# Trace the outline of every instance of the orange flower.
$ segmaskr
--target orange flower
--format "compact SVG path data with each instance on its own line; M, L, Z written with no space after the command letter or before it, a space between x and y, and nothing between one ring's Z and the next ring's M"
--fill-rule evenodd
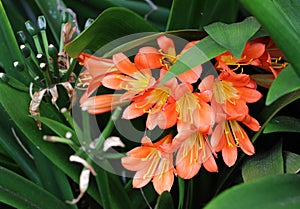
M86 69L81 75L79 78L79 84L76 85L88 85L88 89L87 87L85 94L84 94L81 99L81 103L83 103L100 85L101 87L101 82L105 75L118 72L118 70L115 65L111 59L106 59L94 56L93 55L82 52L81 52L78 58L79 63L85 67Z
M147 68L140 69L133 63L122 53L117 54L113 55L113 61L115 65L121 73L119 74L114 74L105 76L102 81L103 85L108 88L118 90L126 90L122 97L124 99L131 99L135 96L143 93L154 85L156 81L152 76L151 69ZM145 66L140 64L137 66Z
M143 66L147 65L151 68L161 68L161 67L166 70L168 70L177 60L177 59L191 47L197 42L189 42L179 54L176 54L175 44L174 43L172 39L165 36L160 36L157 40L158 45L160 49L161 50L158 50L153 47L142 47L137 55L138 56L138 60L143 60ZM199 65L186 72L176 77L182 82L192 84L190 83L195 83L199 78L202 72L202 67L203 66Z
M99 114L110 111L116 108L117 107L124 106L129 104L129 101L127 100L121 100L122 94L105 94L103 95L99 95L88 98L81 104L81 108L84 110L86 110L91 114Z
M241 120L248 114L248 107L246 103L253 103L259 100L263 96L260 92L256 90L256 85L254 81L252 81L249 75L243 74L236 74L229 69L226 69L226 71L222 71L220 75L215 79L213 75L208 76L202 80L198 87L201 92L205 92L205 94L211 95L211 104L215 114L217 122L223 120L227 117L231 117L238 118Z
M173 165L173 153L168 153L163 150L161 146L171 143L172 137L171 135L167 135L158 142L154 143L146 136L142 139L142 146L135 148L128 152L128 156L122 158L121 162L123 166L127 169L132 171L136 171L133 181L133 188L139 188L143 187L147 184L152 180L155 189L158 194L160 194L165 191L170 191L174 181L174 173L175 171Z
M172 148L175 149L179 148L177 152L176 159L176 171L178 176L185 179L189 179L193 177L197 174L200 169L202 164L208 172L217 172L218 168L214 158L213 154L216 155L212 149L207 135L199 131L189 131L191 132L180 133L173 139L172 144Z
M240 58L234 57L229 51L222 54L216 57L217 62L215 67L218 69L223 69L224 65L229 66L237 66L237 68L243 65L251 65L259 67L267 71L272 72L275 78L280 72L287 64L287 62L280 63L281 59L285 56L282 53L274 43L269 37L261 37L248 41L245 46L244 50Z
M239 125L238 120L231 119L233 120L226 120L218 123L213 132L211 139L211 143L216 152L222 151L222 156L224 161L226 165L231 166L235 164L237 157L237 147L239 147L248 155L253 155L255 151L254 152L254 147L251 142L247 134L243 128ZM260 127L259 123L255 119L248 115L241 121L241 122L248 126L248 127L254 131L259 131Z
M169 98L168 104L165 106L161 116L160 115L159 121L163 124L175 125L177 121L177 128L178 132L196 129L203 132L207 132L211 127L213 123L213 120L211 108L206 99L201 93L192 92L193 88L191 85L182 83L182 84L178 85L175 91L174 98ZM174 124L169 124L171 120ZM167 110L173 110L171 111L165 111Z

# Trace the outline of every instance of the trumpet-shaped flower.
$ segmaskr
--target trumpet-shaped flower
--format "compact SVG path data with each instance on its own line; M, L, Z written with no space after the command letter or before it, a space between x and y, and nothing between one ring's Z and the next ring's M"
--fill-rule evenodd
M115 65L121 73L119 74L108 75L104 77L102 82L104 86L111 89L120 90L124 90L126 91L122 97L124 99L131 99L139 94L143 94L146 90L150 88L155 84L156 80L152 76L151 70L148 68L144 68L140 69L136 67L139 66L141 67L145 65L140 63L136 65L129 60L127 56L122 53L117 54L113 55L113 61Z
M99 86L101 86L102 79L108 74L118 72L118 70L115 65L111 59L106 59L98 57L95 56L87 53L81 52L78 58L79 63L85 67L86 69L82 74L84 78L78 80L81 82L82 79L83 84L84 85L88 85L88 87L86 90L84 97L86 98L92 94ZM86 82L86 78L88 78L87 80Z
M142 146L133 149L127 153L128 156L122 158L121 162L123 166L127 169L132 171L136 171L134 178L132 183L134 188L139 188L143 187L147 184L152 180L155 189L158 194L160 194L165 191L170 191L173 184L175 171L173 165L173 153L165 152L162 146L171 143L172 139L172 135L167 135L159 141L154 143L147 137L142 138Z
M178 176L185 179L189 179L193 177L197 174L200 169L202 164L208 172L217 172L218 168L214 158L215 154L209 142L207 134L203 133L199 131L188 131L190 132L180 133L173 139L172 144L172 148L175 149L179 148L177 152L176 159L176 171Z
M118 107L124 106L129 104L130 101L121 99L122 95L123 94L106 94L102 95L98 95L91 97L90 97L84 101L81 105L81 107L83 110L87 110L90 114L100 114L106 112L108 112Z
M253 103L259 100L262 96L260 92L256 90L256 85L254 81L252 81L249 75L243 74L236 74L229 69L226 69L226 71L222 71L216 80L213 75L208 76L200 83L198 87L201 92L205 92L206 94L211 96L211 102L214 113L216 117L216 121L224 120L226 118L224 116L242 119L248 114L248 107L246 103ZM218 118L218 115L222 115L223 114L223 118Z
M160 49L161 50L158 50L153 47L144 47L140 49L138 54L137 55L138 59L143 61L143 66L147 65L151 68L162 68L166 70L167 70L177 61L179 57L195 44L197 42L190 42L184 47L182 51L178 54L176 52L174 41L166 36L161 36L157 38L157 43ZM191 68L191 69L184 73L183 73L176 77L182 82L192 84L190 83L195 83L199 78L202 72L202 67L201 65Z
M211 139L211 143L216 152L222 151L222 156L224 161L226 165L231 166L236 162L237 156L237 147L240 147L245 154L249 155L253 155L255 151L254 152L254 147L247 134L245 130L239 125L238 120L231 119L233 120L225 120L217 124L213 132ZM240 121L246 125L254 131L259 131L260 127L259 123L255 119L248 115L244 119Z
M171 111L164 111L162 116L160 118L162 124L167 124L171 125L169 121L172 121L174 126L177 121L177 128L178 132L192 130L196 129L206 133L210 129L213 123L213 120L211 108L207 101L206 97L199 93L193 92L193 88L191 85L182 83L182 84L178 85L175 91L174 98L169 98L168 104L165 107L166 110L173 110Z

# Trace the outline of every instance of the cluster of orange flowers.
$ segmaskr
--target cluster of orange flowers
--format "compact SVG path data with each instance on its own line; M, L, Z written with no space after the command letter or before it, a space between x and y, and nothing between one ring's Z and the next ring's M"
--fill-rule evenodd
M126 157L121 158L122 165L127 169L135 172L133 183L133 187L140 188L152 181L155 189L160 195L165 190L170 191L175 175L185 179L189 179L195 176L202 165L208 172L217 172L218 168L215 159L220 151L224 161L230 167L236 162L239 146L246 155L254 155L254 147L247 134L240 124L243 124L254 131L258 131L260 126L257 120L249 115L249 109L247 104L257 102L262 96L260 92L256 90L256 83L246 74L237 72L229 67L237 68L243 65L254 65L270 71L276 76L279 71L272 62L270 52L267 51L268 45L265 39L257 39L247 42L241 58L235 58L229 51L216 57L215 67L219 76L209 75L200 80L201 73L206 70L200 65L162 84L161 79L176 60L197 42L189 42L180 53L176 54L173 40L165 36L161 36L157 40L158 48L148 46L140 48L133 62L123 53L113 54L112 59L104 59L82 52L78 59L87 70L81 75L81 85L89 84L81 100L81 107L92 114L100 114L121 106L125 107L121 118L131 120L147 113L146 128L152 130L157 126L161 129L176 127L177 131L174 137L170 133L155 143L146 136L142 138L140 147L135 148L128 152ZM101 85L114 90L124 90L118 93L92 96L92 93Z

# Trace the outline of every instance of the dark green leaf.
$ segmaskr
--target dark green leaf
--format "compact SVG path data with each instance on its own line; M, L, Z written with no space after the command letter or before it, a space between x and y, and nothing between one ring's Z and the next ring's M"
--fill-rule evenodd
M72 206L68 205L37 185L18 175L0 166L0 201L17 208L28 209L41 209L39 208L47 209L51 209L58 208L63 209L72 208Z
M226 49L217 43L210 37L206 37L201 40L182 55L181 56L172 66L165 75L160 83L164 83L170 79L179 75L187 71L192 68L209 61L220 54L225 52L227 50ZM205 73L211 73L216 72L214 68L210 69L206 68L205 70L204 68Z
M289 152L285 152L284 154L285 168L285 172L288 173L299 173L300 171L300 155L299 155L295 153Z
M212 25L205 26L204 29L210 36L213 40L214 40L219 44L228 50L236 57L241 57L243 51L246 43L259 29L260 28L260 24L256 21L256 19L252 17L248 17L242 22L230 24L220 23L221 22L210 24Z
M218 196L209 203L204 209L225 209L223 208L238 209L280 209L285 208L292 209L296 209L300 207L300 192L299 188L300 182L300 176L295 174L286 174L282 175L279 175L262 178L257 180L235 186L225 191Z
M170 209L174 209L173 200L171 195L170 192L164 191L166 192L164 192L159 196L156 204L154 209L166 209L166 208Z
M300 76L299 76L291 65L288 65L278 76L274 81L271 86L268 92L266 100L266 105L269 105L276 100L282 96L286 94L294 91L300 89Z
M185 183L184 179L183 179L179 177L178 178L178 182L179 194L179 198L178 209L183 209L184 207L185 191Z
M30 79L27 74L23 71L24 72L21 72L15 69L13 65L13 64L16 60L24 65L24 59L20 51L11 26L4 9L1 1L0 3L0 17L1 21L0 28L0 45L1 51L6 53L1 53L0 60L0 67L4 69L7 74L13 76L24 83L25 84L29 84Z
M38 130L37 126L33 118L29 117L29 111L30 98L28 93L18 91L10 86L2 80L0 78L0 101L4 108L7 112L10 118L14 121L16 125L24 135L27 138L47 157L59 168L65 173L73 179L78 182L78 177L80 174L80 167L77 165L69 162L69 156L73 154L73 152L70 147L62 144L55 144L44 141L43 138L44 133ZM40 107L41 113L47 117L52 118L58 121L62 121L56 108L52 105L48 103L42 102ZM88 190L95 199L98 202L96 188L91 185ZM14 108L17 104L19 108Z
M132 188L132 180L131 180L125 185L126 191L130 199L131 201L132 199L132 203L131 205L133 209L138 208L146 208L147 206L146 200L143 198L146 197L147 201L150 203L156 199L158 195L154 189L152 184L149 184L142 188L143 189L138 189Z
M228 23L234 22L237 16L239 1L235 0L187 0L189 1L183 0L174 0L172 6L167 26L167 30L171 30L193 28L200 28L200 29L204 26L213 22L220 21ZM226 8L226 12L224 12L224 8Z
M300 5L300 1L294 0L295 1L272 0L240 0L245 6L257 19L261 23L263 27L270 35L275 42L285 55L287 59L291 64L294 68L297 74L300 75L300 61L299 44L300 46L299 27L300 18L299 16L298 9Z
M254 180L262 177L274 175L279 174L283 174L284 172L284 164L282 154L282 146L280 143L280 145L276 145L273 149L256 154L245 162L242 168L242 174L244 182L246 182Z
M131 34L143 32L156 32L157 30L146 21L142 18L128 9L120 8L109 8L100 14L94 22L73 41L66 45L65 49L71 57L77 57L82 50L87 49L96 51L106 44L114 40Z
M125 209L129 209L133 207L131 207L131 203L125 190L120 180L116 175L105 170L101 167L97 166L94 166L95 170L97 174L96 179L101 199L102 205L105 208ZM107 162L101 162L104 163L106 167L107 165L108 167Z
M279 117L274 117L266 126L263 132L264 133L283 132L295 132L299 133L300 131L300 119L295 118L287 116L277 116Z

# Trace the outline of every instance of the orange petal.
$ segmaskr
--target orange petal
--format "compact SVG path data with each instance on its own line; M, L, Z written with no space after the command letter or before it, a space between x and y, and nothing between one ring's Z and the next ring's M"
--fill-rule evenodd
M115 66L112 60L98 57L82 52L79 56L78 59L87 69L89 73L93 76L97 76L107 74L105 73L113 72L118 70Z
M158 45L163 52L172 56L176 56L175 46L173 40L169 38L166 36L160 36L157 40Z
M162 194L165 191L170 191L174 181L174 173L173 168L171 169L169 169L168 172L163 173L161 176L157 175L158 176L154 176L153 181L153 185L155 190L158 194Z
M244 119L240 122L242 122L248 127L252 130L254 131L258 131L260 128L261 127L258 121L254 118L249 115L246 115Z
M113 55L113 61L117 68L123 73L127 75L131 75L137 72L138 72L138 70L134 64L129 60L127 56L122 53L118 53L118 54Z
M265 51L265 44L259 43L255 43L251 44L246 44L245 48L242 54L242 58L244 56L246 56L247 61L248 60L252 59L256 59L263 55L263 54Z
M252 103L256 102L260 99L262 98L262 94L258 91L254 89L246 88L240 88L236 87L239 91L240 98L244 99L247 103Z
M108 75L104 77L102 81L103 86L104 86L111 89L119 90L123 89L126 85L127 84L123 81L126 80L127 76L123 75Z
M218 172L218 168L215 160L213 156L212 155L206 159L207 160L203 162L203 165L207 171L212 172Z
M156 48L152 47L142 47L139 51L137 55L135 56L134 61L135 64L138 69L150 69L159 68L163 65L161 65L161 60L162 56Z
M237 159L237 147L233 146L229 146L227 143L222 150L222 156L224 161L226 165L230 167L234 165Z
M147 174L148 168L146 168L142 170L137 172L134 176L133 183L132 181L133 188L139 188L143 187L149 183L152 178L152 176L145 176L146 172Z
M144 114L146 110L144 109L147 109L148 110L150 108L150 104L149 106L148 104L148 109L147 108L147 107L143 108L136 108L135 103L133 103L127 107L124 111L122 117L124 119L130 120L138 117Z
M176 158L176 169L177 175L184 179L189 179L193 177L197 174L201 167L201 160L198 158L199 159L195 159L195 156L190 156L193 154L198 154L193 152L192 152L189 150L187 155L184 154L186 148L183 144L178 151ZM201 156L198 153L199 157ZM192 162L191 160L192 158Z

